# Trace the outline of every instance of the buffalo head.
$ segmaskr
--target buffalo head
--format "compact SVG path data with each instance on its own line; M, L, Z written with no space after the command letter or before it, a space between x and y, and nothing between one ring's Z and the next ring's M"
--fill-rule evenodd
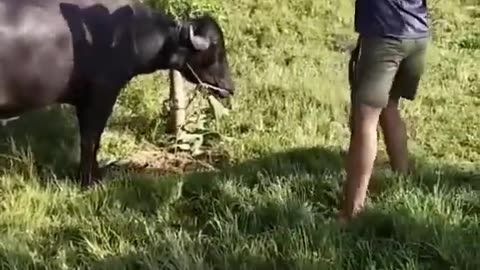
M176 56L181 55L182 60L180 65L176 69L180 71L186 80L195 84L203 83L212 86L208 88L218 97L225 98L233 95L235 88L232 78L226 52L223 33L219 25L212 17L207 15L200 17L191 19L182 23L180 28L179 37L179 47L178 45Z

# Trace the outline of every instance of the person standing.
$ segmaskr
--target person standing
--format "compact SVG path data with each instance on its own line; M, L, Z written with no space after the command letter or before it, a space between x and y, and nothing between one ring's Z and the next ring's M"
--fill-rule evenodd
M355 31L359 34L356 48L352 53L349 66L349 76L351 88L351 99L350 128L351 134L346 167L347 177L344 189L344 195L343 204L340 211L340 220L347 221L355 217L363 207L377 152L377 127L379 123L384 136L387 151L392 169L399 173L408 173L408 157L406 129L399 111L400 99L414 100L421 77L424 71L425 59L430 36L428 18L428 11L426 0L356 0L355 7Z

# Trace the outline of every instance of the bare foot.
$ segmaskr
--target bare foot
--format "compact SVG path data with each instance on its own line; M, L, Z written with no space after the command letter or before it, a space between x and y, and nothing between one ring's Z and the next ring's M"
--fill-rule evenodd
M337 215L336 217L336 221L342 228L346 226L350 222L351 218L349 218L342 212L344 211L340 211Z

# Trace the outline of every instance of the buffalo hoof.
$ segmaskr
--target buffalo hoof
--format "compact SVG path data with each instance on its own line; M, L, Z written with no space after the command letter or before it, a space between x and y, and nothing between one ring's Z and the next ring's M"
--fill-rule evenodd
M87 172L79 171L77 175L77 179L82 187L89 187L94 185L100 183L103 177L103 174L101 170L97 168L91 172Z

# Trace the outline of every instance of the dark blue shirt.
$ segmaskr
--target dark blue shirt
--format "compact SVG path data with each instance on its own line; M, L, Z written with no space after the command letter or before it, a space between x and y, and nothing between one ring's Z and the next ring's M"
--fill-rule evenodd
M428 14L427 9L426 0L356 0L355 7L355 31L364 36L387 36L401 38L419 38L429 36L429 27L427 17Z

